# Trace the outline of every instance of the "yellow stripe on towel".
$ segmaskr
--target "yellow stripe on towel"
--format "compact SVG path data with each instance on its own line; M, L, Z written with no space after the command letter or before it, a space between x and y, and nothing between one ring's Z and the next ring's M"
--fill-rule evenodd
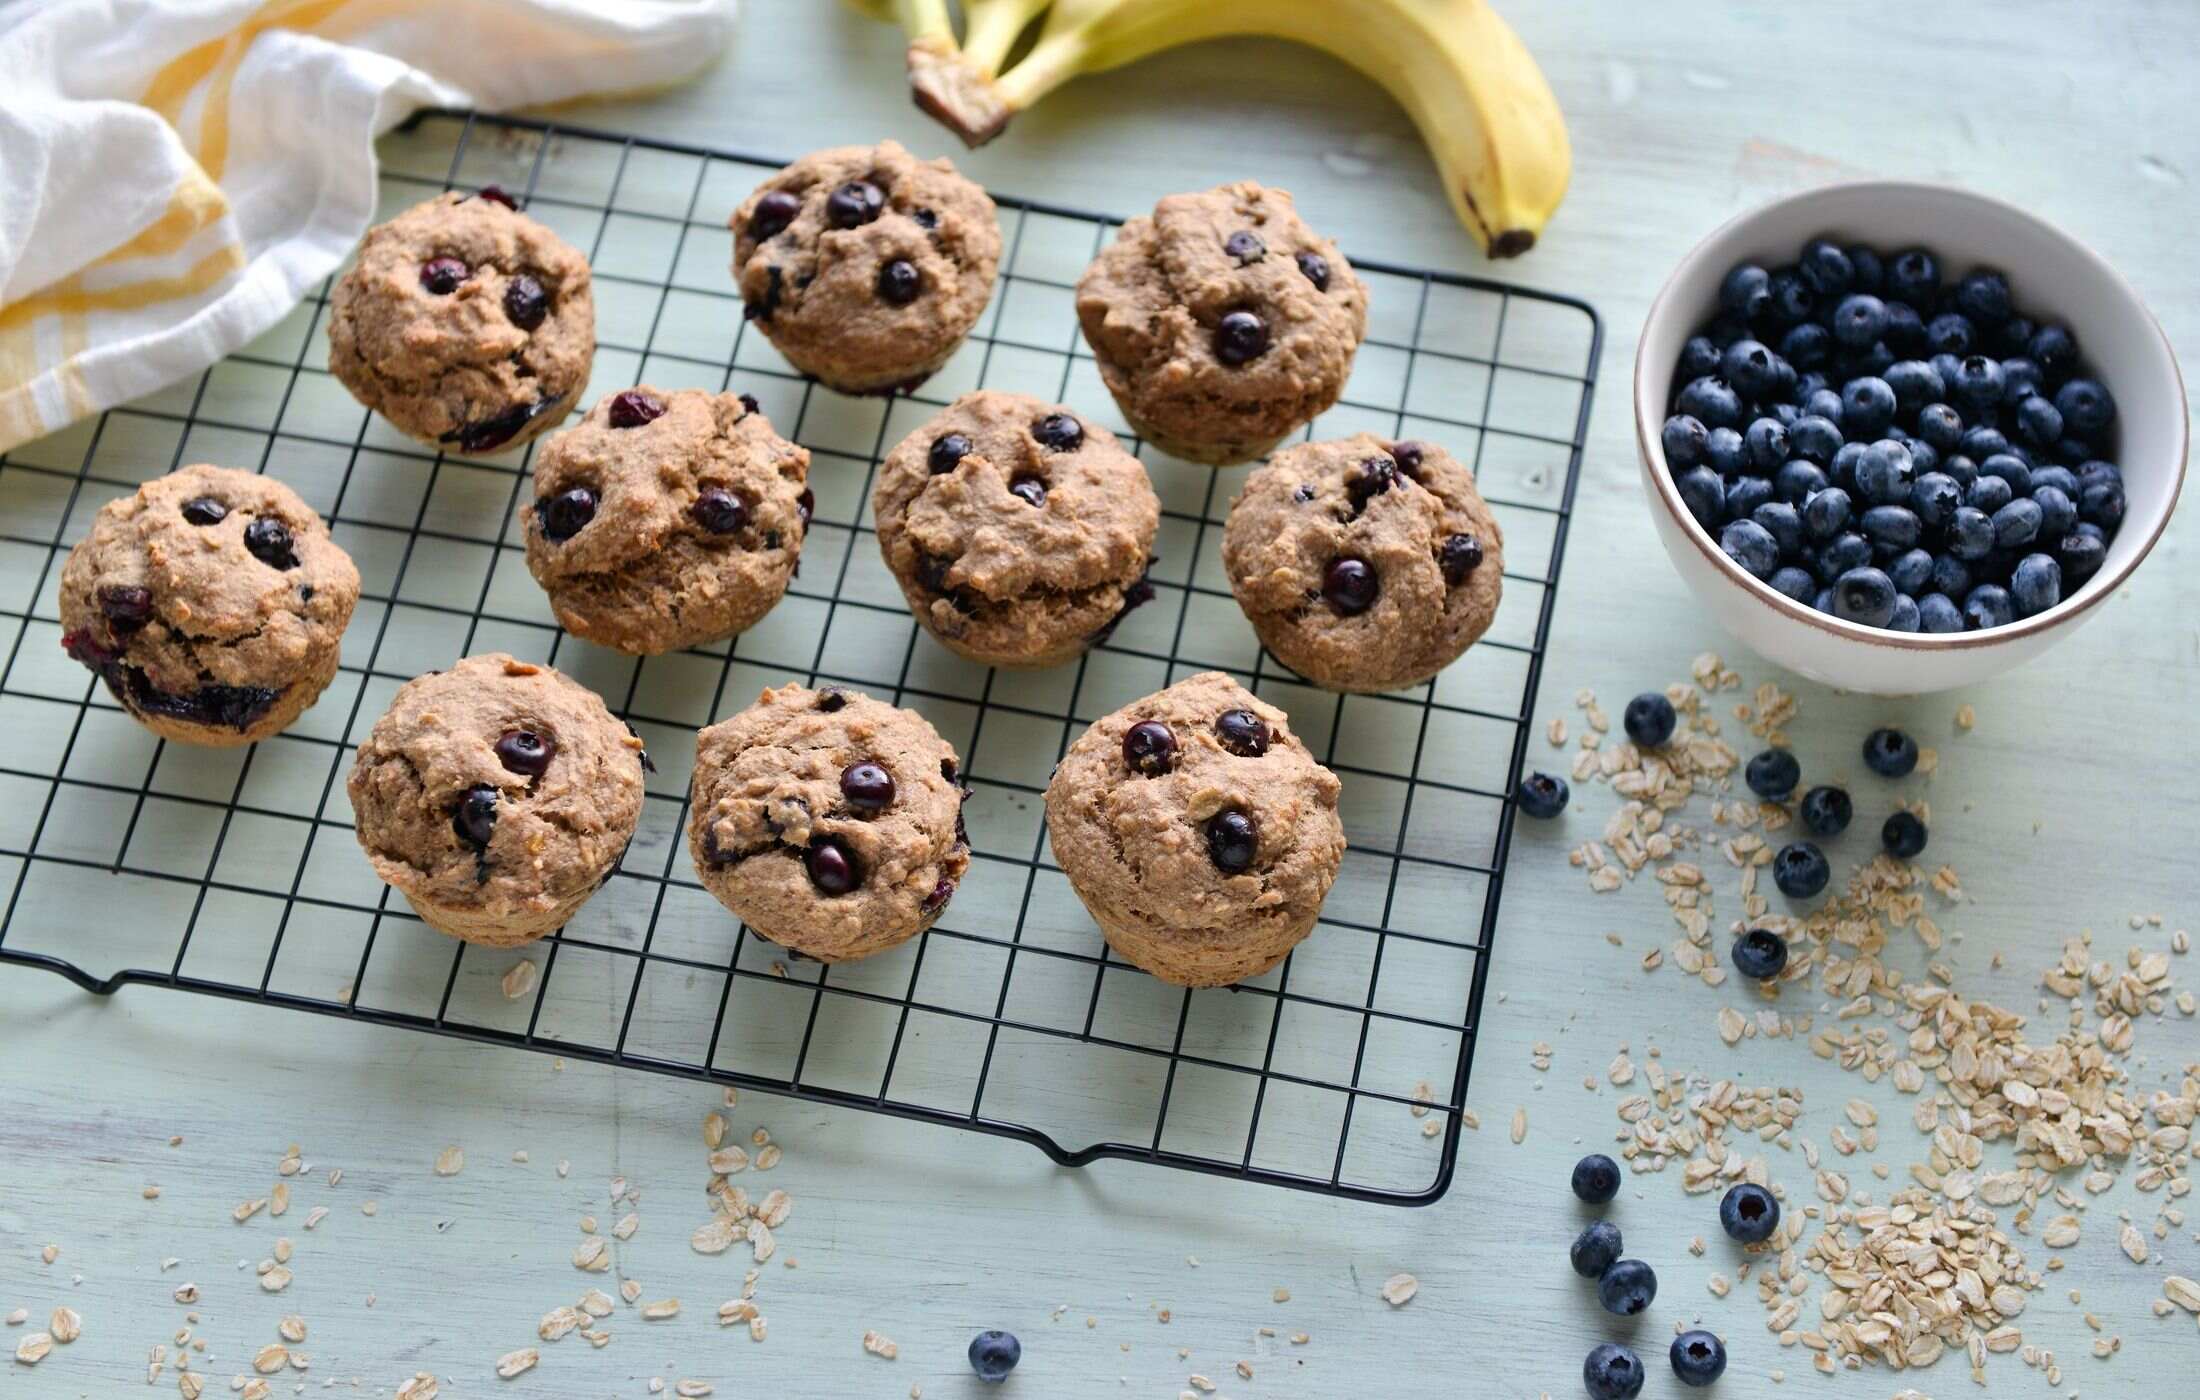
M247 264L243 244L231 241L205 256L182 274L119 285L98 290L84 290L76 278L66 279L52 290L0 309L0 332L47 314L79 315L96 311L121 311L204 292Z

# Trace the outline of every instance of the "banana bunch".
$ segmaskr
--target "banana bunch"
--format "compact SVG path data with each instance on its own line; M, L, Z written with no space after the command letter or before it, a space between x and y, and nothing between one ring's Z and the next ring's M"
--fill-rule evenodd
M848 0L856 9L905 28L911 86L918 104L974 147L991 139L1018 113L1075 76L1115 68L1168 48L1218 37L1262 35L1292 39L1332 53L1391 91L1412 116L1437 165L1456 214L1491 258L1516 256L1530 249L1565 193L1572 161L1563 116L1540 69L1512 29L1482 0L962 0L965 28L958 42L946 0ZM1036 41L1013 65L1004 66L1019 37L1037 20Z

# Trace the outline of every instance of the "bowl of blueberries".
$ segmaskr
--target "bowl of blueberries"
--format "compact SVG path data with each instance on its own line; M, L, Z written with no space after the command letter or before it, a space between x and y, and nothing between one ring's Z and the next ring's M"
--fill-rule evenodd
M1640 339L1634 385L1638 443L1653 516L1667 551L1699 600L1726 627L1764 656L1823 683L1875 694L1920 694L1979 682L2027 660L2072 631L2134 571L2166 526L2183 482L2189 441L2186 392L2173 354L2157 323L2124 279L2082 243L2012 205L1954 188L1897 182L1858 182L1805 191L1732 220L1687 255L1654 302Z

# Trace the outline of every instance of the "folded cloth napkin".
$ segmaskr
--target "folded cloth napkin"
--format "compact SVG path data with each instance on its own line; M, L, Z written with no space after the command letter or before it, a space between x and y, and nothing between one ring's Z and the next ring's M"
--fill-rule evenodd
M376 210L375 138L423 105L502 108L659 86L686 79L713 62L730 38L737 0L50 0L0 9L0 451L198 372L275 324L354 247Z

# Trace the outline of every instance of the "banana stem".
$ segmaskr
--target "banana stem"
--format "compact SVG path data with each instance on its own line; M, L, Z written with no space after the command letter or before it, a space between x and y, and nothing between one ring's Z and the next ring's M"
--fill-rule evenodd
M912 49L923 48L931 52L952 53L956 48L956 41L946 0L890 0L894 15L909 38Z
M966 27L961 47L965 60L974 71L989 80L998 74L1011 48L1045 1L1028 0L965 0Z
M1078 74L1084 66L1091 49L1083 30L1073 30L1045 37L1010 70L996 78L992 86L995 98L1002 110L1002 124L1017 112L1024 110Z

